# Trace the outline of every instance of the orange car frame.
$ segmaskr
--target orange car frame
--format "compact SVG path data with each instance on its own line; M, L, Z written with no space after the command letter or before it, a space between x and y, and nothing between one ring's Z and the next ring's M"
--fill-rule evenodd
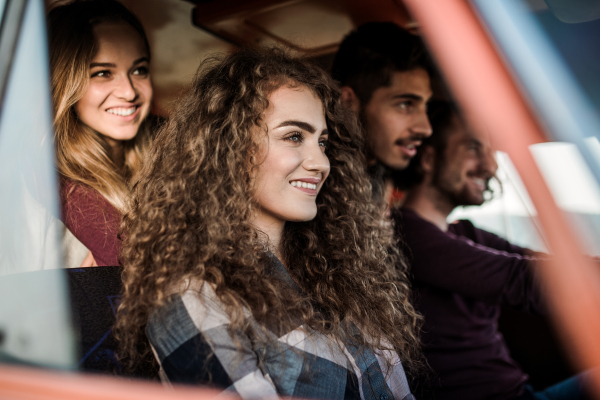
M538 212L540 223L555 257L539 264L539 272L546 290L553 294L549 300L553 321L564 342L568 343L573 364L580 370L591 370L594 394L600 399L600 372L594 368L600 364L600 276L594 264L583 255L583 250L567 220L556 204L528 148L533 144L547 141L545 134L471 5L467 0L396 0L394 14L387 17L397 22L406 20L406 9L412 15L453 93L464 109L469 120L474 126L486 126L497 148L509 154L522 178ZM121 378L92 376L81 374L46 371L5 365L0 367L0 398L37 400L62 399L212 399L217 394L207 389L182 387L163 390L159 384L129 381ZM493 96L494 101L480 101ZM386 13L391 6L386 2Z

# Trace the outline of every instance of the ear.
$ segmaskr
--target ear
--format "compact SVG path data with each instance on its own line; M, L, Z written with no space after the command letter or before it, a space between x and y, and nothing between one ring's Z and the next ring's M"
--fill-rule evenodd
M353 89L348 86L342 86L341 89L341 100L344 105L352 110L357 114L359 113L361 104Z

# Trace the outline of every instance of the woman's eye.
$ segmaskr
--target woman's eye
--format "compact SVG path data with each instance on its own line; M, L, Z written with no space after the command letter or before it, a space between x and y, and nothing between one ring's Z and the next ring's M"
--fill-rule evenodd
M285 140L288 140L295 143L302 143L304 138L301 132L295 132L289 136L286 137Z
M133 72L133 75L146 76L149 74L149 68L144 66L136 68Z
M97 77L109 77L110 75L110 71L106 70L101 70L96 72L91 75L92 78Z
M327 139L323 139L319 141L319 146L320 146L325 149L328 147L329 140Z

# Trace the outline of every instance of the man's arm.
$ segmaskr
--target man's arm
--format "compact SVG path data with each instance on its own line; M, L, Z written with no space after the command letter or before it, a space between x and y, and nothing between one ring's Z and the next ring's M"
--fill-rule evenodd
M456 235L472 239L476 243L483 245L490 248L513 254L538 258L541 257L548 257L548 254L547 254L518 246L495 234L476 227L468 220L461 220L449 225L449 230Z
M396 218L396 228L412 267L411 271L416 283L428 285L492 304L503 304L534 312L543 312L539 290L532 267L535 258L520 254L510 253L479 244L465 237L441 231L438 227L422 219L413 213L401 213L402 217Z

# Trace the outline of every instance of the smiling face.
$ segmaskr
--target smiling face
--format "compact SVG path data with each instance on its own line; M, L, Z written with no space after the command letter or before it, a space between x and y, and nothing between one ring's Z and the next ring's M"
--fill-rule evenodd
M97 44L97 51L90 64L90 74L89 85L83 96L75 105L75 111L82 122L99 133L112 145L121 141L129 140L135 137L142 122L148 115L153 94L149 71L149 59L143 39L133 27L124 22L115 24L104 23L94 27L94 34Z
M471 132L454 116L452 122L448 127L446 147L440 165L436 166L432 184L443 197L454 206L480 205L485 201L484 194L488 189L489 180L493 177L497 169L497 165L494 154L489 141L486 137Z
M262 117L268 129L268 136L261 144L261 162L256 175L256 189L255 196L259 207L259 211L254 224L263 231L268 231L267 226L282 226L287 221L307 221L313 219L317 214L316 197L329 173L330 166L325 150L328 138L327 127L322 103L310 90L302 86L295 88L283 86L273 92L269 97L269 106Z
M393 169L400 170L405 169L416 153L416 147L420 145L423 139L430 136L432 132L426 112L426 105L431 96L430 81L428 73L423 69L418 68L413 70L401 72L392 72L391 86L381 87L374 91L370 100L362 110L362 117L367 133L367 137L374 156L380 162Z

